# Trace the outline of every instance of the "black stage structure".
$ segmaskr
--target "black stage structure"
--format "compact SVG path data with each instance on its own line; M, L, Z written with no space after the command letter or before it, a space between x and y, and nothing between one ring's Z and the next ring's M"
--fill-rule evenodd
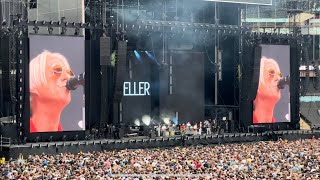
M229 143L252 143L260 141L281 140L288 140L290 141L302 139L320 138L320 131L303 131L289 130L287 131L268 131L261 133L241 133L218 135L207 135L184 137L178 136L167 138L151 138L143 136L139 137L118 139L103 139L91 140L69 141L42 142L11 145L6 141L1 145L1 156L3 157L17 159L22 154L26 157L29 155L42 154L40 153L50 154L71 153L90 152L95 151L131 149L150 148L167 148L179 146L181 147L211 145L217 145Z
M51 153L66 151L69 147L80 150L77 146L92 150L115 149L134 147L148 147L180 145L189 145L198 142L194 139L204 139L209 143L239 142L247 137L248 141L263 140L272 140L272 135L278 134L274 137L285 136L287 140L294 132L299 138L317 136L315 132L286 131L279 134L272 132L276 130L299 130L299 66L304 61L302 47L308 47L310 37L295 34L259 33L252 31L250 27L239 26L241 6L227 3L219 3L209 4L202 13L194 17L194 22L187 19L178 20L170 17L170 12L177 15L185 13L182 9L177 9L173 12L168 10L168 16L162 17L155 12L153 20L140 16L136 19L125 18L124 12L133 6L118 3L97 1L89 1L86 16L86 23L42 21L30 21L19 16L13 23L12 27L2 27L1 38L5 39L11 37L14 45L16 61L13 63L17 71L15 92L16 102L15 110L16 122L1 126L1 136L10 138L10 145L3 146L2 153L13 157L20 152L27 150L36 152L34 148L39 151ZM33 29L36 35L40 27L48 27L48 36L62 36L66 34L52 35L52 28L61 28L63 32L73 29L77 37L81 29L85 29L85 82L85 115L86 122L84 131L78 131L47 133L30 133L29 119L30 115L29 70L29 45L28 30ZM287 123L264 124L257 126L252 126L252 102L258 87L258 80L256 75L259 69L256 62L261 55L258 48L262 44L290 45L291 84L290 82L291 121ZM173 113L178 112L183 120L178 123L195 122L209 117L221 120L225 116L229 124L225 127L231 134L222 135L162 138L136 139L108 140L104 139L106 132L112 131L118 133L115 137L120 138L127 133L128 126L132 125L134 116L140 116L144 114L150 114L155 120L159 121L163 111L168 109ZM152 96L133 100L123 96L123 83L136 78L138 82L144 78L151 83ZM141 65L133 63L132 58L136 60L135 52L148 51L153 53L154 61ZM129 109L136 105L137 100L148 104L137 114ZM184 79L189 79L192 85L185 90L189 84ZM251 129L256 133L243 134ZM165 7L167 2L156 2ZM143 146L145 141L151 143L147 146ZM175 89L174 82L180 87ZM173 60L182 58L180 62ZM201 59L196 63L193 59ZM160 84L164 84L163 88L159 88ZM88 140L93 138L102 140Z

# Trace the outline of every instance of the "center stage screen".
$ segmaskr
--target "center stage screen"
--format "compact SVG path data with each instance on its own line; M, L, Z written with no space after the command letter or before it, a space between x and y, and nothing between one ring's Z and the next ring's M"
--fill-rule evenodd
M72 78L84 72L85 55L84 50L84 37L66 37L52 36L30 35L30 57L29 70L30 104L30 133L43 132L50 132L73 131L85 130L85 109L84 90L83 86L79 86L76 90L71 91L67 89L66 84Z
M290 66L290 46L284 45L261 45L262 48L260 64L260 75L258 88L256 97L254 101L253 120L253 124L268 123L286 122L290 122L290 96L289 92Z

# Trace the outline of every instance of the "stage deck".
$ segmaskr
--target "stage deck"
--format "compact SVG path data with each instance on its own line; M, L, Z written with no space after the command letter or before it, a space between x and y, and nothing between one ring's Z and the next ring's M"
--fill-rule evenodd
M151 138L143 136L118 139L103 139L91 140L48 142L29 143L16 145L15 144L7 145L2 145L0 155L2 157L11 158L16 159L21 152L25 157L29 155L45 153L46 154L75 153L93 151L113 150L130 149L151 148L183 146L191 146L230 143L240 143L275 140L282 139L292 140L305 139L314 137L316 138L320 138L320 131L295 131L276 131L260 133L242 133L218 135L217 134L209 135L186 136L186 137L179 136L171 137L163 137Z

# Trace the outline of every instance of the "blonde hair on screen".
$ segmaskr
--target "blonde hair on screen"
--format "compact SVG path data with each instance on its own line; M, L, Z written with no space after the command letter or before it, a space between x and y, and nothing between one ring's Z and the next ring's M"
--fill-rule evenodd
M70 69L69 63L68 62L66 58L62 55L58 53L53 53L49 51L45 50L40 54L38 55L30 61L29 68L29 73L30 91L31 93L38 89L40 87L44 85L47 85L46 72L46 64L48 56L54 57L61 60L68 69Z
M280 70L278 63L274 59L268 58L264 56L261 58L260 65L260 74L259 81L264 84L265 83L264 81L264 77L263 79L264 75L264 71L265 65L266 62L270 62L276 65L279 70Z

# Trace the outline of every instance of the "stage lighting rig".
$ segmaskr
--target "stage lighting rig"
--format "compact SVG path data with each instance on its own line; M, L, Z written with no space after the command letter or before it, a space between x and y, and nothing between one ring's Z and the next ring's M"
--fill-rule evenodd
M13 26L14 28L18 28L22 26L26 26L43 27L50 27L48 26L55 28L76 28L95 29L102 29L104 28L102 24L102 23L91 24L89 23L72 23L57 21L49 21L51 22L44 21L40 21L18 20L18 19L13 21Z
M34 26L33 29L35 34L38 34L39 30L39 27L38 26Z
M79 138L77 134L74 138L74 139L76 142Z
M62 141L66 141L67 140L67 136L65 135L63 135L62 140Z
M77 36L80 34L80 29L79 28L75 28L75 31L74 35Z
M122 24L113 24L113 28L114 27L124 28L130 30L147 31L158 32L179 33L185 32L202 33L207 33L218 31L218 33L231 34L241 35L244 34L248 34L252 31L250 27L237 26L233 25L219 25L215 24L197 23L187 22L167 21L145 20L138 20L136 23L132 24L127 24L123 26Z
M1 35L6 35L10 33L10 28L8 28L7 23L8 22L4 20L1 25Z
M48 28L48 33L51 34L53 33L53 29L50 25Z
M52 142L53 138L53 136L50 136L48 140L50 142Z
M157 32L164 33L162 32L173 33L195 33L204 35L208 35L217 33L223 36L243 36L253 39L260 38L287 39L287 40L291 39L295 40L299 39L304 41L310 37L304 35L294 34L296 35L290 34L268 33L253 32L251 27L232 25L211 24L203 23L182 22L172 21L145 20L138 20L134 23L129 23L124 25L120 24L113 24L112 27L115 28L123 28L128 31L149 32Z
M7 22L8 21L4 20L1 25L2 27L6 27L7 26Z
M61 35L65 35L67 30L65 27L62 27L61 31Z

